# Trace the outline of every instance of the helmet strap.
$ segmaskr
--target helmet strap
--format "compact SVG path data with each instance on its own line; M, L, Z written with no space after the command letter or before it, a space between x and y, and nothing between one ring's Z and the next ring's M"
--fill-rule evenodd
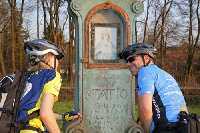
M49 64L49 63L42 59L40 61L48 66L52 69L56 69L56 57L54 55L54 62L53 66Z
M52 69L56 69L53 67L43 60L41 60L41 62L48 66Z
M54 55L54 69L56 69L56 64L57 66L56 62L57 64L56 59L56 57Z
M144 54L141 55L144 66L146 66L145 59L144 58Z

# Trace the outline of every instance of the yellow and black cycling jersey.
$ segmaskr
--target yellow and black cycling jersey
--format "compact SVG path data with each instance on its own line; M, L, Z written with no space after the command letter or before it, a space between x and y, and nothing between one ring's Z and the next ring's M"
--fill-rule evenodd
M19 106L19 123L23 123L23 120L26 121L26 126L35 128L40 130L41 131L45 131L45 128L39 116L29 119L27 117L35 112L38 112L40 109L41 104L43 96L47 93L51 94L55 96L55 101L57 101L61 85L61 77L59 73L54 70L50 69L42 69L41 71L35 72L29 77L27 79L25 90L20 102L21 102L21 108ZM24 128L23 130L23 127L21 131L20 129L20 133L23 133L38 132L36 131ZM23 103L25 104L26 102L27 101L31 102L34 104L29 109L24 111L28 105L29 104L24 105L22 105ZM25 99L24 101L22 100ZM23 115L26 114L28 115ZM20 116L21 114L21 118Z

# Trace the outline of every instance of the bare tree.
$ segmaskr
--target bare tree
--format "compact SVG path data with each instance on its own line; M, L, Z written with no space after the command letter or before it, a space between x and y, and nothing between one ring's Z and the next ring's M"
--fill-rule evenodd
M37 37L39 40L39 0L37 0Z
M170 19L168 18L172 17L170 15L170 11L172 10L172 6L174 2L174 0L163 0L165 1L157 0L147 0L145 1L147 5L146 8L146 16L145 16L143 24L144 24L143 29L143 42L148 42L146 41L153 43L153 45L159 48L159 61L160 65L163 65L164 58L166 54L167 40L169 39L166 37L171 36L166 34L172 33L167 30L171 30L167 27L169 27L170 23L168 23ZM152 18L154 17L154 21ZM152 17L151 18L151 19L148 18ZM147 30L148 27L148 32ZM148 36L148 40L147 38ZM154 16L153 15L154 13Z
M63 34L63 29L64 31L63 26L64 28L63 24L61 27L60 22L60 9L64 4L67 1L63 0L53 0L55 1L49 0L41 0L43 10L44 18L44 28L45 38L47 38L52 41L58 43L58 44L62 42L63 43L61 40L63 40L61 36L63 36L64 35L60 35ZM48 22L47 17L48 15L49 20ZM47 31L48 29L48 33Z
M6 74L6 70L4 58L3 54L4 52L4 35L8 27L8 24L10 20L9 18L8 11L6 3L2 1L1 3L0 1L0 60L1 68L0 75L4 75Z
M21 37L18 39L19 43L18 41L19 47L19 69L22 69L24 66L24 62L23 64L24 60L24 52L22 44L24 43L24 37ZM23 22L23 18L24 6L25 0L21 0L20 12L19 10L20 14L19 15L20 20L19 25L20 29L24 29L22 27ZM24 33L26 31L23 30L22 32Z
M43 0L41 0L43 12L43 19L44 31L44 35L48 34L47 33L47 17L46 8L45 1Z
M0 32L0 63L1 65L2 75L5 75L6 73L6 71L3 57L2 52L3 54L2 48L3 50L2 46L3 42L2 44L3 40L3 34L4 33ZM0 75L1 75L1 74L0 73Z
M199 41L200 29L200 18L199 13L200 1L198 0L188 0L189 12L189 29L188 33L189 31L188 40L188 52L186 65L185 76L186 81L188 81L189 77L191 73L193 60L195 52L196 52ZM194 24L196 21L197 19L197 29L194 28ZM197 18L194 18L195 17Z
M148 24L149 14L150 2L151 1L147 0L147 4L146 15L144 25L144 29L143 38L143 42L145 42L147 31Z
M12 35L11 39L12 51L11 49L12 61L12 71L15 71L16 69L15 53L16 39L16 0L8 0L8 2L10 6L11 12L10 10L11 14L11 37Z
M164 3L162 7L161 5L160 13L158 17L157 16L157 19L155 15L156 20L155 22L153 31L154 35L154 45L157 44L158 44L159 48L159 59L161 67L163 65L163 61L164 57L166 54L164 49L166 49L166 44L165 40L166 34L166 28L168 24L167 25L166 21L169 16L169 13L172 8L173 0L164 0Z
M8 3L10 8L10 24L11 42L11 56L12 70L13 72L16 71L16 68L21 68L23 63L23 49L21 44L23 43L23 39L19 38L21 37L23 31L22 28L23 19L22 14L23 16L24 2L26 1L22 0L21 1L11 0L7 0ZM19 7L18 9L17 5L21 5ZM22 43L19 43L20 42Z

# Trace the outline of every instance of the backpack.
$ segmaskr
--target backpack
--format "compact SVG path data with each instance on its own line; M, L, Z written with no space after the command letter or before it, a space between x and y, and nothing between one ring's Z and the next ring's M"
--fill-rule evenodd
M193 113L189 113L189 114L184 111L181 111L179 114L179 125L181 133L200 133L200 116L196 115L198 114Z
M190 115L189 113L189 118L188 129L188 133L200 133L200 116L196 115L198 114L192 113Z
M2 133L13 133L17 132L17 126L15 125L16 117L16 112L19 102L22 92L23 94L25 83L24 81L25 77L25 72L17 71L13 77L11 79L11 76L6 76L1 80L0 87L0 95L1 95L0 99L2 104L1 103L0 110L1 114L0 115L0 129ZM3 96L4 93L7 93L7 96Z

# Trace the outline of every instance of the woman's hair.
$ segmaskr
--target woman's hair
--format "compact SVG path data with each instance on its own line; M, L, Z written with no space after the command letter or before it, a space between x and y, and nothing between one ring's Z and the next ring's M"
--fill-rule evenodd
M39 62L35 65L31 65L30 63L28 70L32 71L36 71L42 69L46 69L50 67L51 66L47 65L50 59L49 60L50 56L48 56L52 53L48 53L44 55L41 59L42 61Z

